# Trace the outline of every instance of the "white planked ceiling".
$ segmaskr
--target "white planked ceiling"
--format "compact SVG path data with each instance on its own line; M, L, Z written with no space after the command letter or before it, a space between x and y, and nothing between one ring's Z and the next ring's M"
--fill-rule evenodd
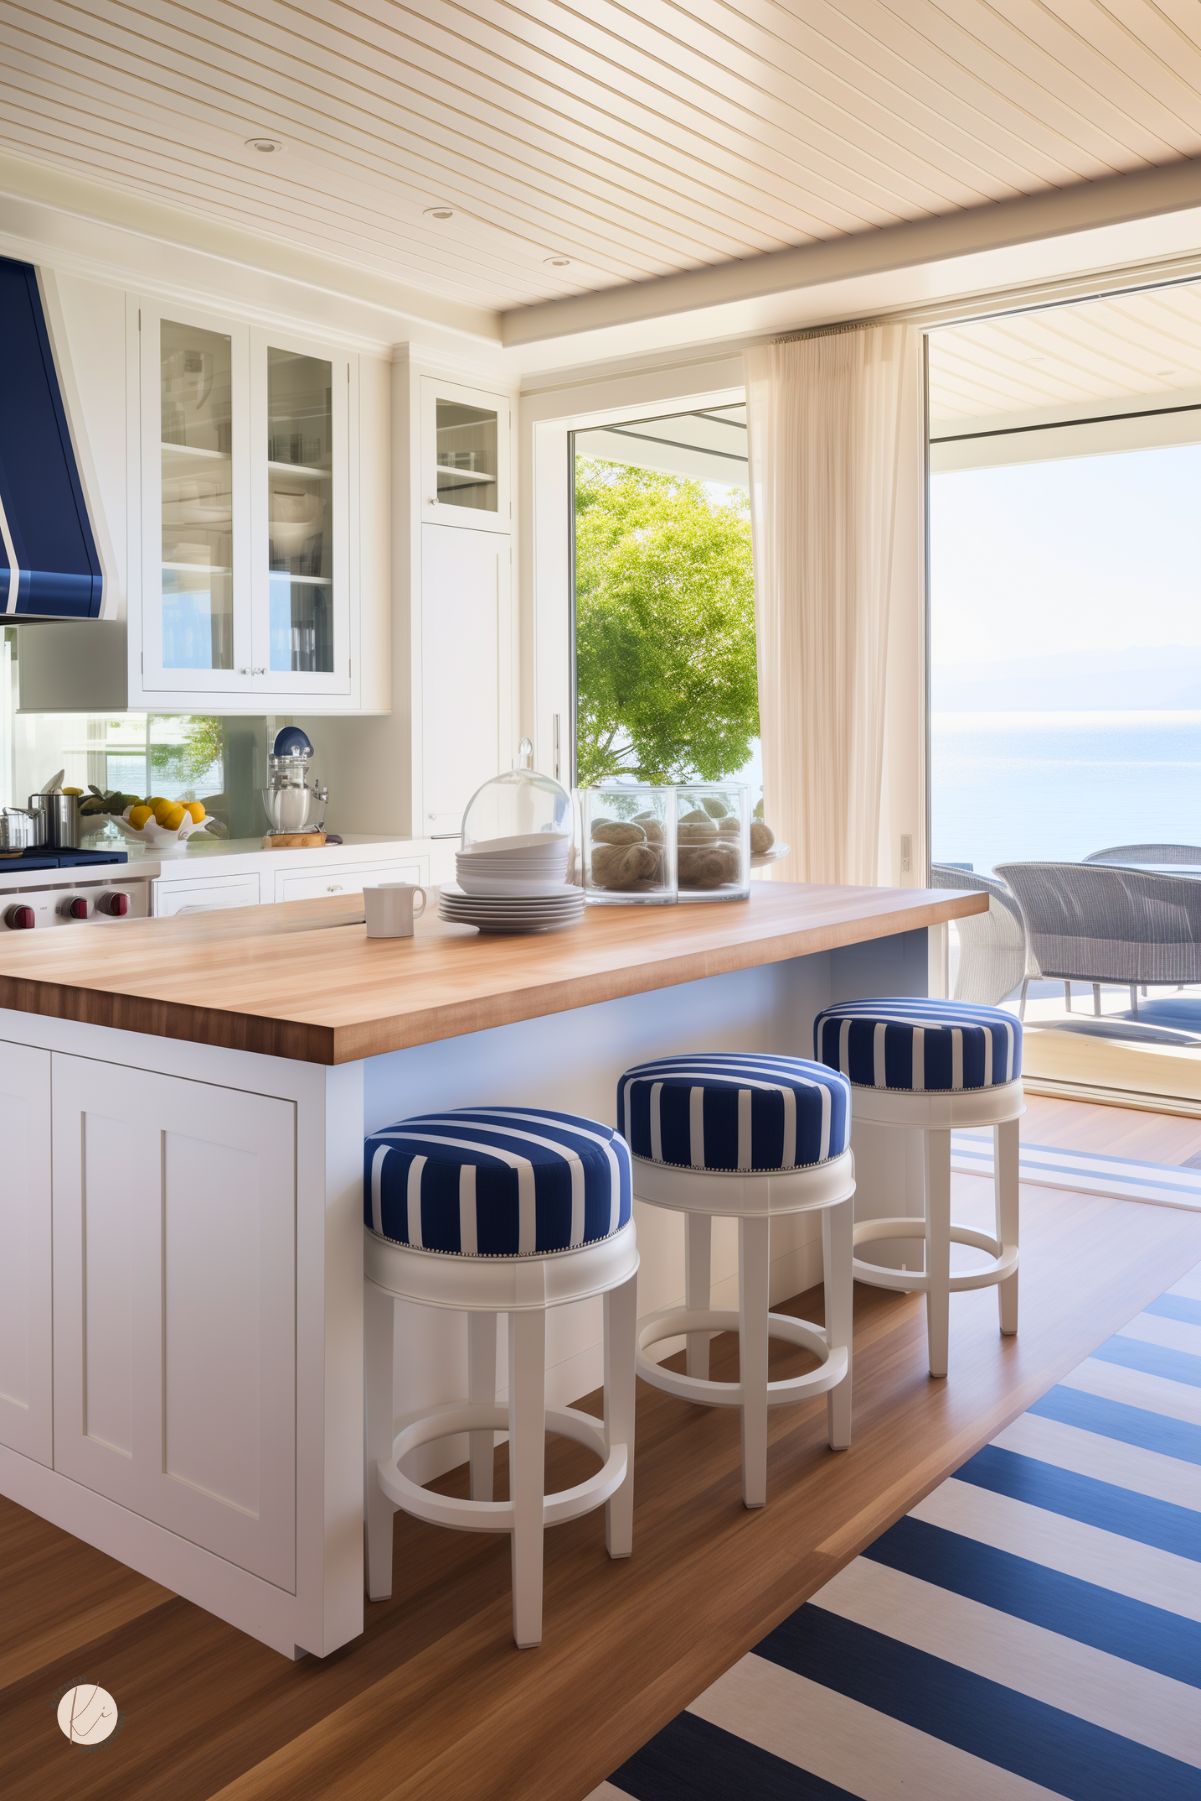
M931 333L929 358L931 434L935 436L1029 423L1036 419L1126 412L1143 406L1164 407L1201 399L1201 284L1190 283L1107 297L940 329Z
M394 278L436 296L501 310L988 204L1201 155L1201 4L1196 0L613 0L145 0L0 0L0 149ZM271 159L245 148L245 139L266 133L286 145ZM423 214L436 204L455 212L441 225Z

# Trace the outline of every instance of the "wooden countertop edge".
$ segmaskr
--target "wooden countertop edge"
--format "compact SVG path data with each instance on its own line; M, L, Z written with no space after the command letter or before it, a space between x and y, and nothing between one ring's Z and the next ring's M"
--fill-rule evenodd
M405 1016L403 1021L368 1022L336 1028L335 1063L350 1062L396 1050L592 1005L682 984L907 932L988 909L988 895L956 891L944 902L931 903L926 918L909 915L868 915L823 926L805 926L696 951L686 951L627 968L590 973L586 979L590 991L586 1003L578 999L581 977L524 987L520 992L449 1003ZM503 1018L479 1017L491 1009L503 1010Z
M335 1029L313 1022L282 1020L103 990L0 975L0 1008L153 1037L159 1037L323 1065L353 1060L336 1056Z

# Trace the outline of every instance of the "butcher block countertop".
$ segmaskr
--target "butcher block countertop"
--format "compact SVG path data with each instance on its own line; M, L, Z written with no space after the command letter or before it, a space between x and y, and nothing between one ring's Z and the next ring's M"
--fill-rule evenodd
M986 894L756 882L749 901L663 906L591 906L579 927L545 935L485 936L468 927L444 925L428 915L412 939L367 940L360 894L147 920L79 924L33 934L4 934L0 944L0 1008L327 1065L342 1063L638 993L918 929L986 910Z

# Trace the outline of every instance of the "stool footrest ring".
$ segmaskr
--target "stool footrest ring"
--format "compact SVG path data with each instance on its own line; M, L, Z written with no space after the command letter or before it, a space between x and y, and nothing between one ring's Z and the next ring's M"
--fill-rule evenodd
M949 1235L951 1242L985 1251L992 1261L981 1268L950 1273L948 1284L949 1293L962 1292L998 1284L1011 1274L1018 1264L1019 1251L1016 1245L1006 1246L995 1236L969 1226L951 1223ZM854 1257L852 1267L855 1280L886 1289L920 1292L928 1292L929 1280L927 1272L892 1268ZM897 1217L860 1222L854 1226L853 1245L893 1239L926 1239L926 1225L923 1219L915 1217Z
M512 1502L478 1501L443 1495L420 1486L400 1468L403 1460L422 1445L464 1431L488 1430L508 1431L508 1410L503 1404L451 1403L429 1409L406 1422L395 1436L391 1461L380 1460L376 1467L382 1490L395 1505L431 1523L471 1531L513 1530ZM604 1422L575 1408L546 1409L546 1431L575 1439L601 1458L601 1468L576 1486L543 1497L543 1525L563 1523L603 1505L625 1481L629 1466L629 1450L625 1442L607 1446Z
M652 1313L639 1323L637 1373L651 1385L683 1399L706 1405L741 1406L743 1397L741 1384L691 1376L667 1368L646 1356L649 1347L671 1337L702 1331L739 1333L739 1312L674 1308ZM830 1347L821 1326L773 1312L768 1314L768 1334L816 1354L822 1360L818 1368L798 1376L768 1382L768 1406L790 1403L830 1391L846 1378L849 1368L849 1347Z

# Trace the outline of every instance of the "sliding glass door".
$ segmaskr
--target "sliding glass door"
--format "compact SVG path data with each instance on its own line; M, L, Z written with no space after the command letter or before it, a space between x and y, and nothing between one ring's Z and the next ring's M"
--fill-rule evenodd
M929 845L937 884L991 883L991 915L956 934L953 992L1025 1010L1030 1073L1062 1085L1201 1102L1201 507L1201 394L1192 391L1181 341L1201 347L1201 296L1187 288L1152 306L1139 295L939 332L931 337Z

